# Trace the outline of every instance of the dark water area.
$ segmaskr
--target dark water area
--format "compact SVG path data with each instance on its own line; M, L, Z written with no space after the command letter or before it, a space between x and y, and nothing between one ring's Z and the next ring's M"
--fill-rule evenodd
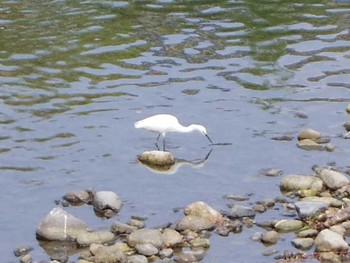
M251 194L250 203L266 198L282 196L278 187L281 177L267 177L258 174L260 169L278 166L286 174L312 174L311 167L316 164L322 166L334 161L339 168L349 166L350 142L339 136L345 132L342 126L349 118L344 109L350 102L350 3L346 1L234 1L174 1L170 0L148 1L14 1L0 2L0 182L1 186L0 205L0 262L18 262L11 251L19 245L27 245L35 248L31 254L36 260L49 258L35 240L35 228L64 194L76 189L112 190L122 197L124 206L115 218L107 221L96 218L89 207L67 208L69 212L85 221L94 229L108 229L114 220L126 221L133 215L148 217L146 225L150 227L177 220L183 213L173 213L173 208L183 207L192 202L201 200L218 209L225 209L230 202L222 197L228 194ZM200 161L212 150L208 159L199 165L190 165L187 161L167 173L155 172L137 162L137 155L145 151L155 149L155 134L133 128L134 122L157 113L175 114L183 124L199 123L205 126L212 141L223 144L209 146L206 138L195 133L166 135L168 150L177 158L189 161ZM202 262L272 262L272 257L263 257L264 245L250 241L250 236L261 229L254 227L239 234L223 238L213 234L211 246ZM310 127L329 137L336 148L334 152L302 150L296 147L296 136L301 129ZM295 140L285 142L271 140L272 137L291 133ZM256 220L273 217L280 218L283 213L276 208L273 213L258 215ZM289 235L275 246L278 250L290 249Z

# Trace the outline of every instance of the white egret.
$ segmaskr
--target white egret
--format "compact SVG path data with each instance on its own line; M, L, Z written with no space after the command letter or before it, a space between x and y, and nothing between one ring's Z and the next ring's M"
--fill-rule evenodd
M134 124L135 128L142 128L159 134L156 143L158 148L158 142L160 135L163 137L163 150L165 150L165 137L166 133L171 132L188 133L193 131L197 131L207 137L209 141L213 144L207 133L206 129L204 126L196 124L192 124L188 126L184 126L180 124L175 116L168 114L159 114L152 116L139 121Z

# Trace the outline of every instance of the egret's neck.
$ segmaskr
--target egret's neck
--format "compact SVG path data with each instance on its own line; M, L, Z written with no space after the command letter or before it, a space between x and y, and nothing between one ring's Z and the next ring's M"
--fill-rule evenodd
M197 126L199 125L193 124L192 124L188 126L184 126L180 125L182 126L178 128L180 128L180 132L187 133L197 130L198 130Z

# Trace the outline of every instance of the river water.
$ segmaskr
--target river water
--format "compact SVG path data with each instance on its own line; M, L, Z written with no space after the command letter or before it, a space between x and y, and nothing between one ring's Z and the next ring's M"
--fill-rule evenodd
M266 0L178 1L172 0L146 1L63 1L13 0L0 2L0 182L1 186L0 205L0 248L1 262L18 262L11 251L21 244L35 248L31 254L36 260L49 258L35 240L35 228L62 196L72 190L90 188L115 191L123 200L125 206L113 220L103 220L94 217L91 207L67 208L69 212L85 221L94 229L108 229L114 220L127 222L131 215L147 216L146 225L150 227L180 219L182 212L174 213L173 209L201 200L216 208L225 210L230 202L222 197L227 194L251 195L250 204L262 199L281 196L278 185L282 177L269 177L258 175L261 168L279 167L286 174L312 174L311 165L326 166L330 161L341 167L349 166L350 142L340 137L345 131L342 126L349 118L344 109L350 101L350 3L346 1L300 1ZM173 170L166 172L157 172L138 163L136 156L147 150L154 150L156 135L133 127L133 122L157 113L170 113L176 115L183 124L197 123L205 125L212 140L223 145L209 146L205 137L198 134L167 134L167 150L177 158L186 160ZM213 234L210 248L202 262L271 262L273 258L261 256L266 247L250 241L251 234L262 229L254 227L224 238ZM296 148L296 140L285 142L270 140L275 136L290 134L295 138L301 129L310 127L329 137L336 148L334 152L309 152ZM276 208L273 215L258 215L256 220L281 218L283 213ZM291 249L287 234L278 244L275 249ZM198 166L186 161L200 161L211 151L209 158Z

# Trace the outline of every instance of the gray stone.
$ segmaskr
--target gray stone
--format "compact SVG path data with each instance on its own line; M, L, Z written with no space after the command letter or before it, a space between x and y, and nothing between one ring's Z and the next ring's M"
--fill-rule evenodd
M178 232L175 230L169 228L165 228L167 229L164 229L162 235L165 248L166 247L171 247L180 244L182 241L182 235Z
M300 229L304 226L304 223L302 221L298 220L281 220L277 222L274 227L278 230L286 232L290 232L299 230Z
M112 263L116 263L123 262L125 261L125 257L120 249L120 247L116 245L108 246L101 245L97 244L92 244L90 247L90 251L94 256L94 262L97 263L107 263L105 262Z
M297 233L297 237L300 238L315 237L317 236L318 232L317 230L313 229L306 229L308 230L304 230Z
M281 191L285 191L288 192L292 191L305 190L312 189L316 191L317 192L321 191L323 187L323 181L319 178L314 176L296 175L288 175L283 178L280 184Z
M32 263L33 261L32 257L30 256L32 255L26 254L24 256L23 254L20 258L20 263Z
M306 201L321 202L327 205L328 206L338 207L342 207L345 203L342 201L332 197L323 196L325 197L312 196L314 197L306 197L301 199L301 201Z
M345 122L343 126L347 132L350 132L350 121L346 121L348 122Z
M350 182L347 176L339 172L328 169L322 169L322 170L319 175L327 187L333 190L340 188L343 186L347 185Z
M269 231L265 233L261 236L261 241L264 243L273 244L277 243L279 238L279 234L276 231L272 230L270 231Z
M350 104L348 104L346 108L346 111L349 115L350 113Z
M148 260L146 256L142 255L132 255L128 257L127 258L126 263L148 263Z
M88 227L84 222L70 214L61 208L58 207L51 210L51 211L38 226L36 232L37 238L41 239L53 241L75 241L78 235L83 232L89 231Z
M251 207L249 207L241 205L233 205L230 209L227 214L227 217L234 219L238 218L249 217L254 217L256 213L255 212Z
M96 231L92 232L86 232L80 233L77 237L77 242L81 247L85 247L91 245L92 243L99 244L106 244L110 243L115 240L115 238L114 234L108 231Z
M184 210L184 214L188 216L195 216L207 219L212 222L215 223L220 222L223 218L222 214L218 212L218 211L211 207L207 204L201 201L198 201L187 206Z
M207 238L196 238L190 241L190 245L193 247L201 247L206 248L210 247L210 240Z
M323 202L311 201L299 201L295 203L296 210L300 219L303 220L309 218L314 218L321 214L321 213L325 211L328 206L328 205Z
M174 252L173 249L169 248L164 248L166 249L162 249L159 253L160 254L158 254L161 259L166 258L168 258L172 257Z
M122 205L122 201L121 200L117 194L111 191L100 191L95 193L92 203L93 205L96 209L101 211L106 209L110 209L115 212L117 212L121 209Z
M341 251L347 251L349 247L347 243L341 235L332 231L328 229L323 229L317 236L315 240L316 251L319 252Z
M75 204L87 203L91 201L91 198L88 192L86 191L78 190L74 190L76 191L72 191L63 196L63 199L67 201L72 204L77 205Z
M314 240L311 238L296 238L291 241L292 244L295 248L303 250L307 250L311 248L313 246Z
M304 150L314 150L321 151L325 150L325 147L310 139L302 139L304 140L300 140L297 144L297 147Z
M116 234L129 234L138 229L137 227L131 226L127 224L122 223L123 222L118 222L113 223L111 227L111 232L115 233Z
M14 255L17 257L19 257L27 254L34 249L32 247L24 246L19 246L21 247L17 247L14 251Z
M159 250L153 245L149 243L144 243L146 244L137 244L135 247L135 248L139 254L146 256L150 256L158 254Z
M177 222L176 226L176 230L179 231L190 230L197 231L208 230L212 230L215 228L215 224L210 220L202 217L194 216L185 216Z
M265 169L261 169L259 172L259 174L272 177L281 176L283 173L281 169L277 168L267 168Z
M149 243L153 245L157 248L160 249L163 245L163 237L161 231L157 229L151 229L146 228L142 229L136 230L130 234L127 238L127 242L129 246L134 247L138 244L144 244Z

